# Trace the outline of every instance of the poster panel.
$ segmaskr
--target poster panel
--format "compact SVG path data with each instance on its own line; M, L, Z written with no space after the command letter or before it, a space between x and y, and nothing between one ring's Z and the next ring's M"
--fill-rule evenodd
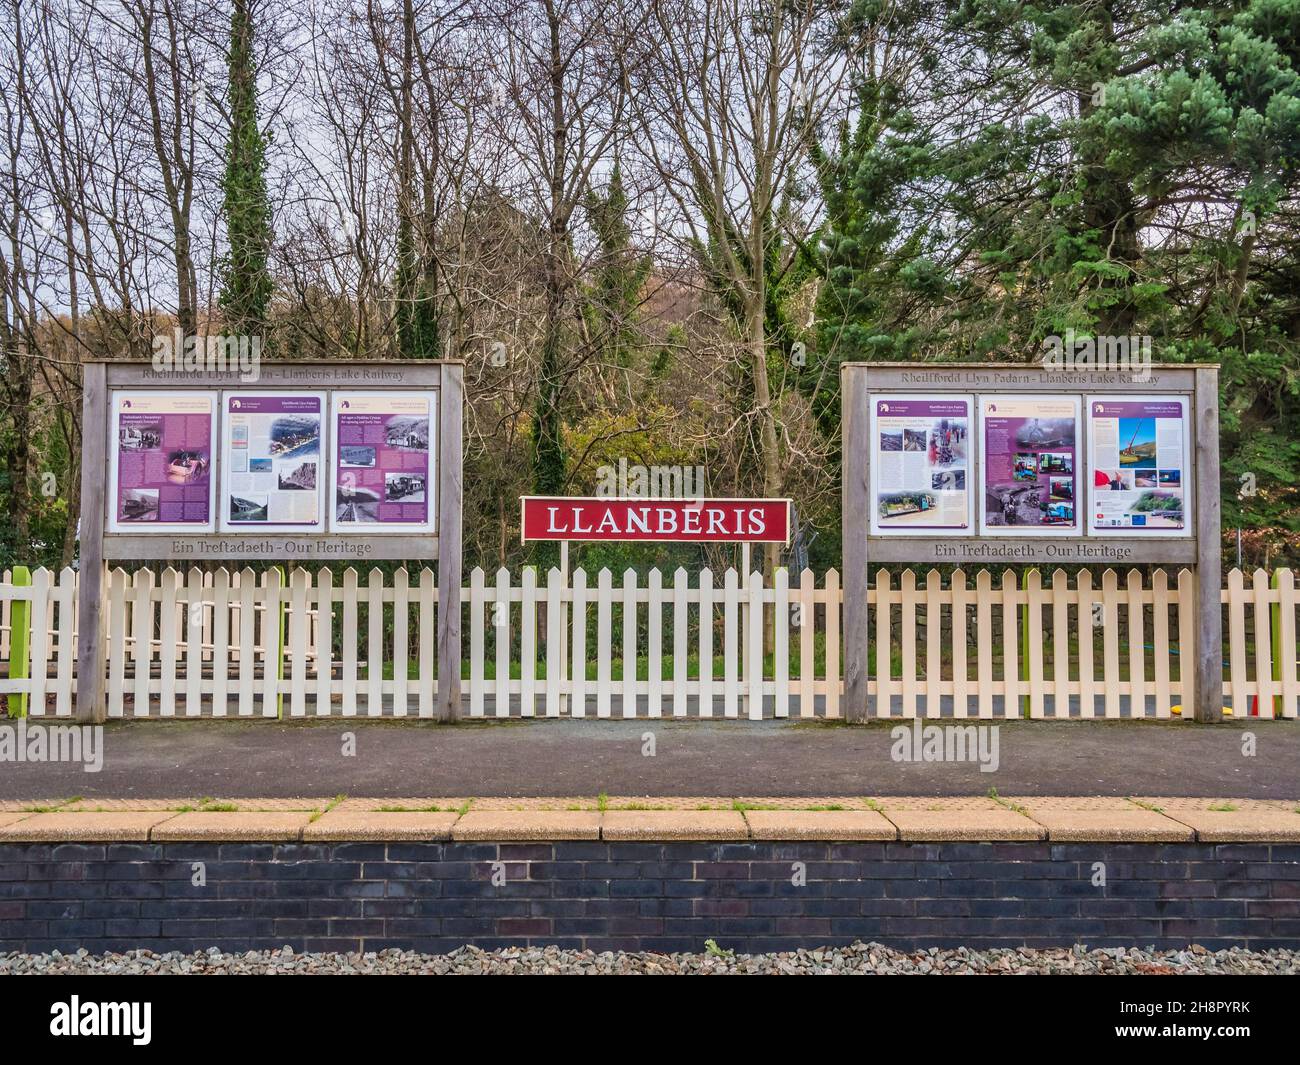
M1149 533L1172 536L1192 536L1191 515L1189 402L1186 396L1088 396L1090 462L1088 526L1089 533Z
M110 482L108 532L133 533L186 531L198 533L214 531L215 478L212 469L217 392L211 391L116 390L112 392L109 433Z
M225 391L222 397L222 457L219 523L221 531L324 531L325 472L323 463L326 404L324 392L287 392Z
M438 411L436 390L413 391L336 392L331 395L331 431L333 497L330 501L330 530L338 532L435 532L436 523Z
M971 395L875 395L870 399L871 482L870 531L871 535L931 535L943 531L969 532L973 524L971 441L974 401Z
M982 448L981 534L999 536L1079 535L1081 527L1076 505L1081 413L1081 396L1003 394L979 396Z

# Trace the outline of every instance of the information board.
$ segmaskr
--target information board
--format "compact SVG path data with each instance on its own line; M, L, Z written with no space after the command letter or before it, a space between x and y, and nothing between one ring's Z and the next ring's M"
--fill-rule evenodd
M1148 396L1128 397L1090 396L1088 402L1090 457L1088 528L1090 534L1139 533L1191 536L1188 501L1191 493L1190 433L1188 399L1181 396Z
M247 392L240 390L223 393L221 483L219 525L223 531L323 530L325 522L324 497L326 477L323 463L326 404L325 393Z
M872 401L870 438L873 451L874 488L870 519L872 532L899 535L926 535L945 530L968 532L972 525L972 429L974 402L973 396L928 396L903 394L878 397Z
M1019 395L979 396L982 447L981 462L982 474L981 533L996 536L1078 535L1081 524L1075 503L1077 466L1079 454L1081 401L1079 396Z
M114 393L110 418L111 424L108 529L115 532L210 532L214 529L212 464L216 393L209 391L123 391Z
M436 509L432 487L436 482L436 455L437 393L431 390L422 392L335 392L331 398L331 418L333 442L333 493L330 528L339 531L433 531L436 527Z

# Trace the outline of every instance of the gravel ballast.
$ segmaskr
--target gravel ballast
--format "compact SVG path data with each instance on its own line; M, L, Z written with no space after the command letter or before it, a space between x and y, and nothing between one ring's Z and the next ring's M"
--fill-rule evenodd
M0 954L0 975L139 974L239 975L250 974L295 975L508 974L633 975L820 974L997 975L1038 974L1120 975L1199 974L1286 975L1300 974L1300 952L1289 950L1252 951L1236 948L1214 952L1198 947L1175 952L1126 948L1012 949L937 949L906 953L876 944L857 944L848 947L811 949L788 953L743 955L720 952L673 954L573 951L547 946L484 951L470 945L442 956L393 949L368 953L295 953L291 948L230 954L212 948L206 952L160 954L145 950L97 955L82 950L72 954Z

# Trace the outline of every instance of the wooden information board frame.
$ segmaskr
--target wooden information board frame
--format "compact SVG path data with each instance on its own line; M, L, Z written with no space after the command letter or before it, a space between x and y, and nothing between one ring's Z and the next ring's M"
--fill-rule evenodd
M254 381L245 380L242 370L158 370L148 361L92 360L83 365L83 455L81 504L77 714L79 722L105 720L104 588L108 561L276 560L309 563L396 560L435 560L438 565L439 612L438 635L439 687L437 704L439 720L456 719L460 702L464 367L461 361L423 360L309 361L262 362ZM318 391L437 391L436 473L436 529L432 534L410 532L350 534L323 531L304 534L248 531L133 533L108 533L108 511L117 489L110 484L111 395L118 390L143 391L245 390L252 393ZM218 403L212 434L214 453L221 441L221 407ZM329 471L323 454L321 477ZM333 504L331 485L326 506ZM209 476L220 476L215 464Z
M845 714L848 721L868 721L868 570L871 563L988 564L1170 564L1193 567L1197 579L1196 671L1191 699L1197 721L1220 721L1222 707L1221 534L1217 365L1152 365L1146 374L1096 369L1058 369L1037 364L954 363L894 363L846 363L841 366L843 442L842 495ZM1070 536L980 537L977 522L968 530L939 536L870 534L873 442L870 438L870 406L875 397L920 393L941 397L1034 394L1081 396L1150 394L1187 397L1193 484L1184 488L1191 535L1089 533L1085 510L1092 463L1088 413L1085 408L1076 442L1075 505L1082 533ZM973 409L969 448L980 455L980 478L967 474L967 491L982 492L982 441L976 439L977 411Z

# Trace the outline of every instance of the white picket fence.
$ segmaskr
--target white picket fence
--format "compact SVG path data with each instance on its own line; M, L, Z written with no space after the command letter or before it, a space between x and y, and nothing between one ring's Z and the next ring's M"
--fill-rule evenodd
M834 569L819 584L810 570L793 580L781 569L772 583L728 569L717 582L710 571L594 576L524 570L518 582L503 568L490 579L476 568L464 593L463 712L471 717L832 718L841 717L841 589ZM432 570L359 573L294 569L284 585L278 570L110 571L106 599L107 710L110 717L434 716L437 594ZM872 664L868 687L871 712L880 717L1168 717L1191 698L1194 582L1189 571L1116 574L1024 574L924 574L908 569L896 577L881 569L868 596ZM1297 593L1292 571L1230 573L1222 595L1227 663L1222 691L1235 714L1297 716ZM75 696L76 573L35 570L30 585L0 582L0 659L9 665L0 688L13 710L22 696L31 715L71 716ZM12 621L19 609L30 612L28 653L10 661L21 642Z

